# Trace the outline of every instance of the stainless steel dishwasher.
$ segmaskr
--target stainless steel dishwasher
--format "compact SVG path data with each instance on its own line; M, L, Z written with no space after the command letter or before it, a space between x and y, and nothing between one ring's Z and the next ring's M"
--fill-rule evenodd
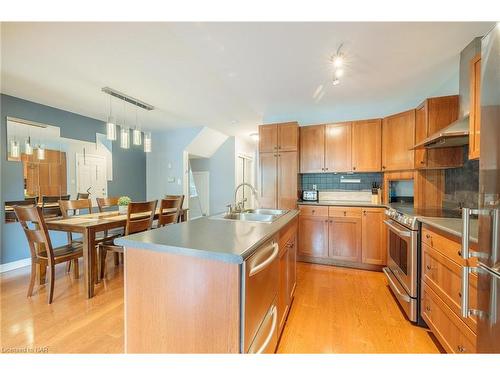
M274 352L277 342L277 298L279 279L279 266L278 259L279 247L277 239L273 238L262 246L249 258L244 262L244 276L242 314L242 348L243 353L261 353Z

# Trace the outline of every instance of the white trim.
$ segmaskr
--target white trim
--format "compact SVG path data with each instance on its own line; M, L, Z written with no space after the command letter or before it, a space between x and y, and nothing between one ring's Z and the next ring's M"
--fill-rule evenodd
M9 271L24 267L30 266L31 264L31 258L26 258L20 260L3 264L0 264L0 273L8 272Z

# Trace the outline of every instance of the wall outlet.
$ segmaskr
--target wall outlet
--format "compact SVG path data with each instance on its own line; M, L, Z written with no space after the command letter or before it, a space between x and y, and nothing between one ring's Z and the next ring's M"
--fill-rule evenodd
M175 181L175 177L168 177L167 182L170 183L174 183Z
M313 184L312 187L313 190L317 190L317 185L315 184Z

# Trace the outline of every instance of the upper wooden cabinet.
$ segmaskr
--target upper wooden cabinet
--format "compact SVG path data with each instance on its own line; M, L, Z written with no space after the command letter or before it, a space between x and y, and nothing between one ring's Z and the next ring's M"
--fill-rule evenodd
M343 123L325 125L325 162L324 171L329 172L346 172L352 170L351 161L351 122L347 122Z
M458 114L459 98L457 94L452 96L437 97L427 99L416 109L415 116L415 142L419 143L431 135L446 127L458 118ZM463 165L463 149L459 147L430 149L420 148L415 150L415 169L437 169L442 168L457 167Z
M384 118L382 126L382 171L405 170L409 170L414 168L414 151L410 149L415 145L415 111L414 109Z
M341 172L373 172L380 171L381 163L381 119L368 120L302 127L300 127L300 173Z
M381 170L382 124L381 119L374 119L372 120L365 120L352 122L352 171L357 172L377 172Z
M276 153L261 153L259 156L259 178L260 182L259 197L259 202L262 207L267 208L276 208L277 204L278 178L278 159Z
M470 74L470 106L469 129L469 159L476 159L480 157L480 118L481 114L480 93L481 67L481 55L477 54L471 61Z
M325 159L325 125L317 125L315 126L310 126L300 127L300 173L319 173L324 171Z
M296 208L298 196L297 195L298 173L298 152L281 152L277 154L278 162L278 166L277 173L278 177L277 192L277 208L284 209L291 209Z
M298 151L298 141L299 131L297 122L287 122L289 123L272 124L259 126L259 151L261 152L288 151Z

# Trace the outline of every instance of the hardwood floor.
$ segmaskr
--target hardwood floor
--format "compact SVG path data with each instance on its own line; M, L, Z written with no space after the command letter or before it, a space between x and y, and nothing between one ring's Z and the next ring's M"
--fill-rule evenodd
M297 268L297 287L294 301L278 347L278 353L439 353L440 349L436 346L431 335L424 329L413 325L404 317L387 286L384 275L379 272L360 270L338 267L298 263Z
M298 263L298 283L294 302L278 349L278 353L435 353L439 352L430 335L423 329L412 325L404 318L386 285L384 277L381 273L336 267ZM47 305L45 287L36 287L33 298L25 298L29 277L29 267L5 273L0 276L1 329L0 346L4 352L7 348L28 349L42 348L50 353L122 353L124 349L123 314L123 266L115 267L109 263L107 277L96 289L96 296L88 301L84 295L83 278L76 280L64 272L65 265L57 266L54 300L52 305Z

